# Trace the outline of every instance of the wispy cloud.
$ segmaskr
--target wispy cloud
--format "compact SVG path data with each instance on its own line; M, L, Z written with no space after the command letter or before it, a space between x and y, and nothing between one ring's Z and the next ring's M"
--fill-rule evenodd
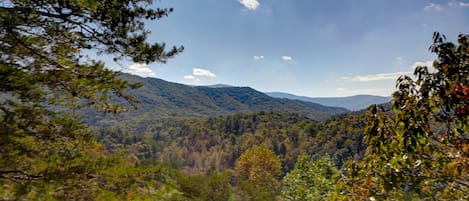
M256 0L239 0L240 3L246 8L250 10L256 10L260 5L260 3Z
M426 11L434 11L438 12L442 11L447 8L467 7L469 7L469 2L460 2L452 1L454 2L450 2L446 5L435 3L430 3L426 5L423 9Z
M214 77L216 77L216 75L209 70L198 68L193 68L193 75L198 76Z
M288 61L292 61L294 59L290 56L282 56L282 58L281 56L282 60Z
M134 74L143 77L152 77L156 76L156 73L145 64L143 63L135 63L128 66L128 67L123 70L123 72L128 73Z
M407 75L411 74L410 70L409 72L403 72L387 73L373 74L360 76L348 77L342 77L342 80L346 81L357 82L370 82L374 81L391 80L396 80L399 76L403 75Z
M192 82L196 83L200 82L200 79L195 77L196 76L190 75L186 75L185 77L184 75L184 79L188 80Z
M253 56L254 61L255 60L259 60L264 59L264 56Z
M469 7L469 2L465 3L467 2L450 2L448 5L451 7Z
M401 65L405 63L405 59L403 57L399 56L400 57L396 57L395 59L397 63L397 64Z
M351 77L342 77L341 79L342 81L359 82L370 82L374 81L391 80L396 80L399 76L404 75L412 75L412 74L415 69L416 68L420 66L426 66L431 71L433 68L433 61L427 61L421 62L423 61L418 61L416 62L415 62L410 66L410 70L405 72L384 73L366 75L362 75ZM397 57L396 60L398 61L400 60L399 58L401 57Z
M431 3L430 3L424 7L424 10L427 11L441 11L443 10L443 6L439 4Z
M338 92L342 91L345 91L345 88L339 87L335 89L337 90L335 91L340 91Z

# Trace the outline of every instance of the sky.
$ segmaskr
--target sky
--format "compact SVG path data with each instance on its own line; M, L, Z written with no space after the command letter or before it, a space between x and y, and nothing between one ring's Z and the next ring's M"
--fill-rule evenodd
M263 92L283 92L312 97L339 97L363 94L390 96L395 89L395 81L401 75L411 75L415 67L421 65L431 65L436 56L429 51L433 33L437 31L445 35L449 41L455 42L458 34L469 34L469 1L385 0L196 0L155 0L152 6L156 8L173 7L174 11L168 17L145 23L150 32L149 42L165 42L168 47L181 45L185 47L184 52L171 59L165 64L158 63L144 64L133 63L117 66L111 64L111 68L147 77L155 77L169 81L191 85L202 85L225 84L236 86L248 86Z

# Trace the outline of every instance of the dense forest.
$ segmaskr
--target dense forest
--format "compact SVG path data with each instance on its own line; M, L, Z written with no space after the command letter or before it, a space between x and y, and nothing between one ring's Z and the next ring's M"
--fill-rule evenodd
M264 145L270 148L282 161L283 171L287 172L292 169L298 156L305 154L315 156L329 155L339 168L351 155L360 158L366 146L362 143L364 124L364 112L344 115L332 118L324 122L317 122L297 114L285 114L269 112L257 112L199 119L162 119L149 125L144 125L128 122L122 122L111 128L97 128L97 140L105 144L111 152L127 151L129 155L133 154L138 158L155 158L164 163L170 163L191 173L204 173L215 170L220 171L233 168L236 160L243 152L253 146Z
M110 70L102 62L86 56L87 51L93 50L118 60L147 63L154 62L163 63L184 51L183 47L167 48L164 43L147 43L149 31L145 30L146 21L165 18L174 10L170 8L150 8L151 1L127 0L77 1L35 1L11 0L0 5L0 99L0 200L465 200L469 200L469 35L460 34L456 43L446 41L444 36L436 32L429 50L437 56L432 66L420 66L415 69L414 77L402 76L396 81L397 89L390 104L372 105L366 110L351 113L342 108L328 107L306 102L273 98L247 87L192 87L171 83L156 79L145 79Z

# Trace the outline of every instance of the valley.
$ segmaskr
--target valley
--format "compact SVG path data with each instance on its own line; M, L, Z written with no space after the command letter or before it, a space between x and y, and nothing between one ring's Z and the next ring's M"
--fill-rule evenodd
M390 1L282 1L248 0L224 1L80 0L41 1L5 0L0 6L0 200L151 201L205 201L440 200L469 200L469 39L468 30L469 2Z
M322 106L318 104L294 100L273 98L248 87L196 87L167 82L156 78L142 78L132 75L125 74L120 78L133 82L143 82L143 87L129 92L140 101L138 109L115 116L90 116L89 111L85 117L90 117L94 123L99 141L106 145L111 152L116 153L122 151L142 159L154 158L165 163L170 163L191 173L203 174L211 170L221 171L234 168L234 162L241 154L252 146L265 145L272 149L282 160L283 171L287 172L292 169L298 156L304 154L315 156L329 155L339 169L349 157L361 158L365 147L362 143L365 111L351 112L343 108Z

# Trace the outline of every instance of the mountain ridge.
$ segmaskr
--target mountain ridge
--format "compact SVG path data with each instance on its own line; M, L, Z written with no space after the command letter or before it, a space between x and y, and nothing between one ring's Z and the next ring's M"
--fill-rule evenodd
M123 73L119 78L133 83L138 82L142 83L143 87L126 91L140 101L139 106L140 110L131 110L129 113L118 116L116 120L139 119L145 119L146 122L157 119L157 116L176 117L210 117L240 113L265 111L269 112L292 113L307 117L317 121L322 121L331 116L349 112L347 109L338 107L329 107L314 103L297 100L281 99L272 97L249 87L228 87L192 86L170 82L156 78L144 78L134 75ZM102 117L101 119L109 120L109 118ZM127 103L123 102L117 102L125 105Z
M352 111L358 111L364 109L366 109L369 105L374 104L379 104L388 103L391 99L391 97L380 96L372 95L363 95L365 94L351 96L341 97L314 97L300 96L288 93L280 92L264 92L268 95L277 98L282 98L294 100L300 100L319 104L327 106L342 107Z

